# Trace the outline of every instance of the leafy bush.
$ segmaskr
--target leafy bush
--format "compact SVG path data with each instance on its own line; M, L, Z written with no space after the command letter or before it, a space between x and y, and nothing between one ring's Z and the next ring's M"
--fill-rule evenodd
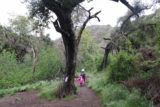
M59 59L57 51L54 48L50 46L46 46L45 48L42 48L39 54L39 59L36 67L36 71L34 73L34 79L33 76L33 70L32 61L29 55L28 56L27 55L24 63L17 63L14 53L9 53L11 52L4 51L1 53L0 54L0 88L10 88L12 87L24 85L24 84L34 82L40 80L53 79L55 75L59 70L59 69L61 66L60 57Z
M111 55L111 60L108 66L107 73L108 80L112 82L117 82L121 81L126 80L130 77L134 75L137 71L136 64L135 64L137 57L133 55L126 52L120 52L119 54L112 56Z
M11 52L2 51L4 52L0 53L0 88L7 88L15 86L18 86L27 82L30 81L31 77L31 72L29 72L33 70L32 69L31 67L27 67L23 64L18 64L15 57L14 53L9 53Z
M60 59L60 58L56 50L52 47L47 47L46 49L42 49L40 53L39 59L38 63L36 67L36 71L35 71L37 76L36 78L41 80L44 79L42 80L48 79L52 79L56 76L55 75L60 69L62 65Z
M139 91L139 90L134 89L130 91L124 86L119 84L113 83L112 84L110 83L108 84L105 78L105 77L104 73L100 73L96 74L90 74L89 77L89 83L88 85L95 91L99 93L100 93L102 101L103 106L106 107L153 107L152 104L152 102L147 100L146 99L143 95L142 97L140 92Z
M104 107L152 107L152 102L148 101L147 101L145 97L141 96L140 92L137 90L133 90L130 92L123 86L115 84L108 84L108 86L107 84L103 90L102 89L101 95L102 93L102 98Z

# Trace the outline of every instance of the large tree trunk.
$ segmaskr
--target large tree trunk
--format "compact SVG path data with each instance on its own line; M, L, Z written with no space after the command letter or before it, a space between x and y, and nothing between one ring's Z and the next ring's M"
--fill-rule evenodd
M74 82L75 72L76 66L77 50L76 42L74 37L72 38L63 38L65 46L65 50L66 62L65 73L66 73L64 77L63 83L61 84L60 85L58 89L58 93L57 91L56 95L57 93L57 97L61 98L66 96L68 95L72 95L76 93L76 88Z
M63 83L61 84L60 85L56 94L57 96L57 97L61 98L67 96L67 95L71 95L76 93L76 88L74 82L75 73L76 65L77 53L78 49L77 45L76 36L73 30L73 25L71 19L71 15L69 13L64 15L65 17L65 21L64 23L64 19L59 19L59 22L61 26L65 32L63 33L62 34L63 41L65 49L66 65L65 70L65 74Z

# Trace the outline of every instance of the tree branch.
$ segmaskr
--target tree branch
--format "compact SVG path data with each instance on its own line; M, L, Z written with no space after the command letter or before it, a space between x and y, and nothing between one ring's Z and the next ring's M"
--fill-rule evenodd
M60 26L58 22L58 19L53 22L52 20L52 22L57 32L61 33L63 35L68 35Z
M91 10L93 10L93 8L92 8L87 11L89 15L88 16L81 27L78 34L77 40L77 44L79 44L81 39L82 34L87 24L91 19L96 18L100 23L100 20L98 16L97 16L101 11L96 12L95 14L91 15Z
M140 16L138 14L134 9L127 1L128 0L120 0L120 2L129 8L135 15Z
M129 4L127 0L113 0L111 1L119 2L119 1L130 9L133 13L139 17L138 13L137 13L133 7Z
M58 20L57 20L53 22L52 20L52 22L57 32L62 33L63 32L61 28L60 27L59 22L58 24Z
M102 38L105 40L111 40L111 38Z
M107 48L104 47L100 47L105 50Z

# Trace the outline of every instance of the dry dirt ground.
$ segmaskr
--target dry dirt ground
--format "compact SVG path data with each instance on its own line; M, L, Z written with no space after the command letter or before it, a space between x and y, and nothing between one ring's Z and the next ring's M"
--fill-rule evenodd
M12 96L7 96L0 99L0 107L101 107L100 99L93 91L86 87L81 87L79 92L75 99L67 100L61 100L51 101L47 101L38 97L38 93L37 91L33 91L17 93L16 95Z

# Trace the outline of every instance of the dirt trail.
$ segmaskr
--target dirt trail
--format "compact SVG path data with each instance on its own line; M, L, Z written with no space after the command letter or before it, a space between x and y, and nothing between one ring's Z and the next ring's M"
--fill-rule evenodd
M19 93L13 96L7 96L1 99L0 100L0 107L101 107L100 104L100 99L96 96L94 92L86 87L81 87L80 90L79 94L77 95L75 99L69 100L62 100L52 101L50 102L39 98L37 94L39 94L36 91L24 92Z

